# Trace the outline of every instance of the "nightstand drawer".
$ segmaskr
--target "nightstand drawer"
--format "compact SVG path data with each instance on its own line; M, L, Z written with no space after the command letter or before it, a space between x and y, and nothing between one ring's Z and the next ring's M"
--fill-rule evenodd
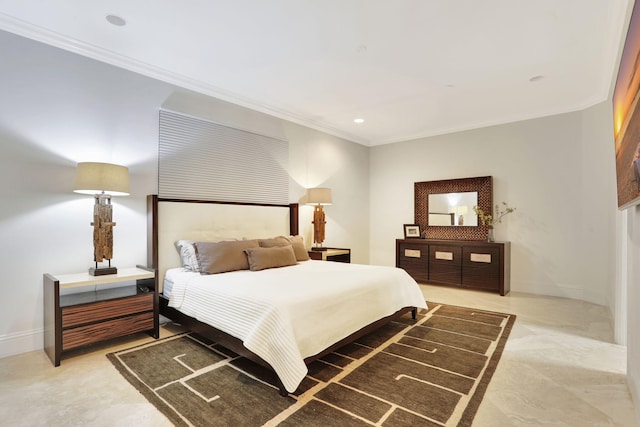
M147 293L130 297L103 301L95 303L85 304L62 308L62 327L66 328L108 319L125 316L146 311L153 311L153 293Z
M130 316L123 317L70 329L64 330L62 334L63 348L68 349L84 345L139 332L150 330L154 328L154 318L153 311Z

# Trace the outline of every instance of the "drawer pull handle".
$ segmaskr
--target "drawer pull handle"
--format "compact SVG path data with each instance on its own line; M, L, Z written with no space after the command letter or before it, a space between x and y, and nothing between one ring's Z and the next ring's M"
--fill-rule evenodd
M453 260L453 253L451 252L446 252L436 251L435 254L435 259L444 260L449 260L449 261Z
M416 258L420 258L421 256L421 252L420 250L410 249L405 249L404 255L406 256L404 257Z
M472 262L491 263L491 254L483 254L471 253L470 256L470 261Z

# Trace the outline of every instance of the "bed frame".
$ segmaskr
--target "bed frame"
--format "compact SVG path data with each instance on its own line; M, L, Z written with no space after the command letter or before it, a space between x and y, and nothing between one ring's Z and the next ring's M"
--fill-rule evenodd
M157 284L156 289L161 289L162 283L167 266L160 265L160 259L158 242L160 233L159 227L158 204L168 202L211 204L221 204L241 206L258 206L266 208L289 208L289 234L297 235L299 230L298 219L298 204L283 205L279 204L264 204L175 199L162 199L155 195L148 195L147 200L147 229L148 240L147 244L148 266L155 269ZM159 312L164 316L192 331L199 334L244 357L264 367L273 372L272 368L268 363L245 347L241 340L211 326L184 314L173 308L168 306L168 299L159 294ZM412 313L413 320L417 318L417 307L406 307L393 314L372 323L331 346L319 353L304 360L307 365L343 346L350 343L397 318L408 312ZM275 372L273 376L281 395L285 396L289 394Z

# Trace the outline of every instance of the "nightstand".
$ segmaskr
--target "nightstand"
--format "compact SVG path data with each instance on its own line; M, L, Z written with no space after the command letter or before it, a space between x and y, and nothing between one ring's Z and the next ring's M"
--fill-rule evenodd
M339 262L350 263L351 255L351 250L347 248L326 248L313 248L308 251L309 257L313 260L317 260L332 261Z
M145 331L155 338L159 337L158 295L156 291L154 270L137 267L120 269L117 274L98 276L92 276L87 273L70 274L54 276L50 274L43 274L44 300L44 350L55 366L59 366L63 352L97 342ZM132 282L120 287L98 290L97 285ZM80 292L61 295L61 290L79 287L86 288Z

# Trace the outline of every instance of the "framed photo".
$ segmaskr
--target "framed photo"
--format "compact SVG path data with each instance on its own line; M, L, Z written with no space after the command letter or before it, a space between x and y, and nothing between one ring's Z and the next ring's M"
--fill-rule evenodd
M404 237L405 239L412 238L419 238L421 237L420 226L417 224L404 224Z
M636 3L634 6L618 71L613 97L613 113L616 167L618 206L621 210L640 204L640 142L640 104L638 100L640 96L640 65L637 60L640 53L640 3Z

